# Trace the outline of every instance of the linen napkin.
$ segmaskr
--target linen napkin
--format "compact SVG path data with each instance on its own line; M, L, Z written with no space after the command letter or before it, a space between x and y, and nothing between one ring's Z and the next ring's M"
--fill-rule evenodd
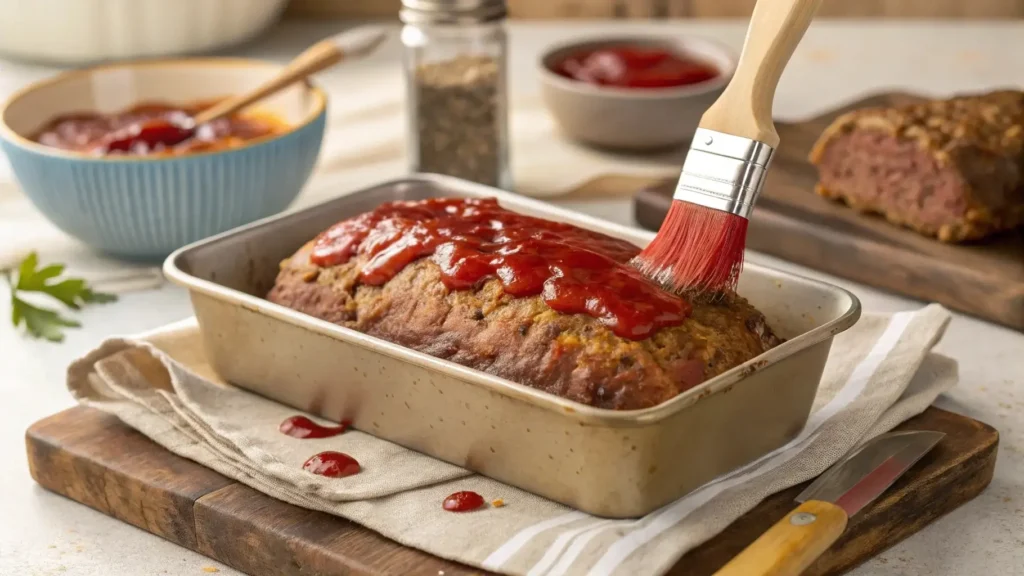
M949 322L949 312L936 304L892 315L865 314L856 326L836 337L809 421L799 436L785 446L702 487L679 500L636 520L599 519L355 430L327 439L297 440L278 433L278 424L297 411L220 382L204 356L196 323L191 319L135 338L112 338L69 367L68 388L80 402L112 413L159 444L267 494L299 506L343 516L399 542L445 558L507 574L534 576L572 574L619 575L661 575L684 554L716 534L768 495L816 476L859 444L921 412L957 381L957 366L954 360L930 352ZM364 471L341 480L304 473L300 466L308 455L327 449L344 451L359 460ZM488 499L502 498L506 505L464 514L445 512L439 504L449 493L472 489Z

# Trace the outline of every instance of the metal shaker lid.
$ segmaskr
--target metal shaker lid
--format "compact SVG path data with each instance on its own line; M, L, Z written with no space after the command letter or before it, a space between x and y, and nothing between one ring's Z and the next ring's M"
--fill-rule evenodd
M400 17L403 22L412 24L429 23L439 24L444 23L480 23L503 19L507 14L506 0L402 0L402 8L400 12Z

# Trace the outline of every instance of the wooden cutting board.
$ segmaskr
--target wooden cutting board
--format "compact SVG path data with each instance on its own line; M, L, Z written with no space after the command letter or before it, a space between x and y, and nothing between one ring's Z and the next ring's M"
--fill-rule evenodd
M283 503L163 449L112 416L90 408L75 407L35 423L25 434L31 475L43 487L254 576L405 575L445 576L483 574L480 570L447 561L398 544L346 520ZM844 536L806 572L806 576L839 575L907 537L979 494L990 482L995 467L998 432L985 424L947 411L933 408L906 422L898 429L943 431L948 436L879 499L853 518ZM718 536L684 556L669 574L693 576L710 575L795 506L793 499L804 486L797 486L768 498Z
M808 153L821 132L839 114L859 107L898 104L921 99L907 94L884 94L865 98L806 122L777 124L781 142L749 227L748 247L811 268L921 300L938 302L948 307L1024 331L1024 229L1008 233L979 244L961 246L947 245L890 224L878 217L862 215L838 203L821 198L813 192L818 176L807 160ZM648 186L649 180L633 178L633 188L624 193L635 193L636 221L645 228L657 231L668 210L675 178ZM628 186L620 175L612 179L620 186Z

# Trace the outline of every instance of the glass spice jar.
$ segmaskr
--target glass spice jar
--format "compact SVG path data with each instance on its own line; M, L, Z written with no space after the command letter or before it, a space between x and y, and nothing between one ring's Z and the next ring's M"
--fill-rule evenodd
M440 173L506 189L512 188L508 162L507 71L505 19L507 12L505 0L402 0L401 19L404 25L401 33L406 71L410 169L414 172Z

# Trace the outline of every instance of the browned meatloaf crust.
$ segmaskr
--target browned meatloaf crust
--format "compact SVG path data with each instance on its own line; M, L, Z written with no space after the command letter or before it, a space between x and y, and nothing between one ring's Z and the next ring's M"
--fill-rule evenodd
M321 268L310 263L311 241L284 263L268 300L331 322L585 404L611 409L638 409L656 405L703 381L757 356L781 342L767 325L764 316L739 296L729 296L715 303L695 303L693 313L680 325L659 330L646 340L637 341L620 338L590 315L565 315L550 309L540 297L513 298L505 294L499 281L490 279L474 290L450 291L440 282L440 268L428 258L413 261L383 286L362 285L357 280L363 257L357 257L339 266Z
M857 109L838 118L822 133L809 158L819 171L818 194L843 201L857 210L884 215L889 221L950 243L975 240L1024 224L1024 92L1007 90L917 103L901 107Z

